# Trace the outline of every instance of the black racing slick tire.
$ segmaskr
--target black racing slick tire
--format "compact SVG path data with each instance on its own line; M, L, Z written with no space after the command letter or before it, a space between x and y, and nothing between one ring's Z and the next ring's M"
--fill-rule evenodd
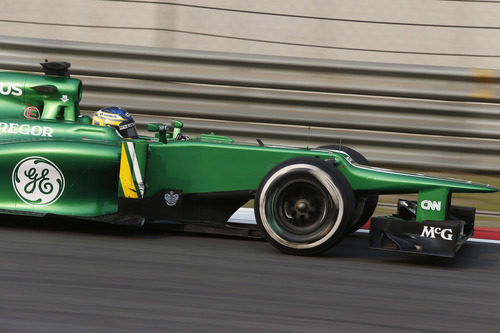
M332 164L316 158L294 158L281 163L272 169L263 179L257 191L254 208L257 224L267 241L284 253L299 255L311 255L318 254L327 250L338 243L351 225L354 206L354 194L347 179Z
M349 234L353 233L363 226L370 218L373 214L378 204L379 196L375 194L369 195L363 195L355 194L356 204L354 210L354 216L351 227L347 231L348 235ZM344 152L348 154L355 162L361 165L371 166L371 164L362 154L355 150L349 147L344 146L327 145L319 147L319 148L335 150L339 150Z

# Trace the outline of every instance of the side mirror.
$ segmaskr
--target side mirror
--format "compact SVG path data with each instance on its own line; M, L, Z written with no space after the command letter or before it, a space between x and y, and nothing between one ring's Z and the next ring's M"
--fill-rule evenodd
M161 123L149 123L147 129L150 132L158 132L158 137L159 141L163 143L167 143L167 132L171 131L171 127Z
M173 129L172 138L175 139L176 139L181 132L182 128L183 128L183 124L182 122L177 120L173 120L171 126L172 124Z
M169 127L161 123L148 123L147 130L150 132L159 132L162 128L163 127Z
M149 123L147 129L150 132L158 132L159 141L163 143L167 143L167 138L171 138L175 139L180 134L183 127L183 123L177 120L173 120L170 127L162 123Z

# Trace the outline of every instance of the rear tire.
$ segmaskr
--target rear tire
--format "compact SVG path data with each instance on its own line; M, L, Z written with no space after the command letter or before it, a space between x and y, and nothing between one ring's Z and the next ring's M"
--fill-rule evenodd
M258 226L265 237L271 244L283 252L298 255L314 255L325 251L338 243L352 223L354 204L354 194L346 178L331 164L319 159L306 157L290 159L277 165L263 179L257 191L254 209Z
M353 233L359 229L370 219L374 212L378 204L379 196L374 194L372 195L364 195L366 196L355 194L356 204L354 210L354 216L353 221L351 226L346 233L350 234ZM344 146L326 145L324 146L320 146L319 148L335 150L339 150L344 152L348 154L355 162L361 165L371 166L371 164L362 154L355 150L349 147Z

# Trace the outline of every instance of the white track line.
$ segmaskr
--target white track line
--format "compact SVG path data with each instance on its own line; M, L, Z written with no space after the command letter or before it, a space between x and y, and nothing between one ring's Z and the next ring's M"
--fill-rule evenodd
M251 224L255 225L256 223L253 209L249 208L241 208L235 212L230 218L228 222L234 223L247 224ZM471 238L467 240L469 242L488 243L493 244L500 244L500 240L481 239ZM356 233L368 234L370 230L364 229L360 229Z
M500 244L500 240L481 239L471 238L466 241L470 242L487 243L496 244Z

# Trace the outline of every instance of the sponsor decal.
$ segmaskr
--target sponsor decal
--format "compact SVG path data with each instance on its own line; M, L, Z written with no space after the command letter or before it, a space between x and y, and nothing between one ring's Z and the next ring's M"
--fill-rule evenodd
M177 204L180 197L180 195L179 194L174 192L175 191L170 191L164 195L164 198L167 205L171 207L176 205Z
M141 172L138 161L135 149L134 143L130 142L127 142L127 146L130 156L132 164L132 168L136 183L137 183L137 188L138 186L140 196L143 197L144 195L145 189L145 185L142 178Z
M105 112L101 110L100 109L97 113L97 115L98 117L109 118L120 120L122 120L122 116L121 116L117 114Z
M59 199L63 192L65 187L65 180L63 175L59 168L51 161L43 157L33 156L21 160L14 168L12 175L12 181L15 192L22 201L31 206L47 206L52 204Z
M427 200L423 200L420 205L422 209L427 210L437 211L441 211L441 201L435 201Z
M23 93L22 89L21 88L21 84L16 84L0 82L0 94L5 95L21 96Z
M40 116L40 112L38 108L34 106L27 106L24 110L23 114L26 119L35 119L39 120L41 115Z
M136 199L144 197L145 185L142 178L141 172L137 158L134 145L132 142L122 142L122 148L120 166L120 173L119 175L121 184L124 194L125 198L131 198ZM130 158L126 155L130 154Z
M423 230L420 236L423 237L435 239L437 237L435 236L442 238L440 239L448 240L452 240L453 238L453 233L452 229L448 228L445 229L437 227L429 226L424 226Z
M37 136L47 137L51 137L54 130L53 128L46 126L42 126L27 124L10 123L0 122L0 134L5 133L26 135Z
M134 127L136 125L135 122L130 123L124 124L119 126L119 130L126 130L126 129Z
M61 100L64 104L65 103L69 100L67 95L62 95Z

